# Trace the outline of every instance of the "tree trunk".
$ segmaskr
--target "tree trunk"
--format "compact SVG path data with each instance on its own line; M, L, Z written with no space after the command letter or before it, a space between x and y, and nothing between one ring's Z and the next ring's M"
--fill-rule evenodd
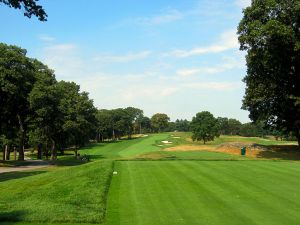
M37 159L42 159L42 145L40 142L37 147L38 155L37 154Z
M139 133L142 134L142 129L141 122L139 128L140 128L139 131L140 129Z
M74 150L75 154L75 159L78 159L78 152L77 147L76 145Z
M48 156L49 158L48 153L48 143L46 141L45 149L45 153L47 161L48 160Z
M18 160L23 161L24 161L24 146L25 132L22 120L21 119L20 115L17 115L18 120L19 124L19 153Z
M115 140L115 130L113 129L112 133L113 131L113 140Z
M57 160L57 151L55 147L55 142L52 138L51 140L52 144L51 149L51 160L54 160L52 161Z
M15 146L14 149L14 160L17 160L17 150Z
M6 155L6 160L10 160L11 146L12 145L7 145L7 146L6 150L7 148Z
M297 131L296 132L296 136L298 143L298 147L300 147L300 130L299 130Z
M6 157L6 145L3 144L2 147L3 157L3 161L5 161Z

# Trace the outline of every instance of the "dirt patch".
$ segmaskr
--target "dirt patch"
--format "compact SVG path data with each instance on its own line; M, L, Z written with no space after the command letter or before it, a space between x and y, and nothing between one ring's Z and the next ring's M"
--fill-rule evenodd
M249 144L245 145L244 143L240 143L234 142L236 143L229 143L218 145L219 146L202 145L196 146L198 145L185 145L167 148L166 147L165 151L209 151L226 153L230 154L239 155L241 154L241 148L245 146L247 150L246 155L248 156L255 157L263 150L260 146L255 146L255 144Z
M13 172L18 171L22 171L38 169L48 167L50 166L48 162L40 160L28 160L29 164L25 166L21 166L7 167L0 167L0 173Z
M300 160L300 152L297 146L292 146L280 145L276 146L272 145L273 146L266 146L260 145L253 143L249 143L231 142L229 143L225 143L217 146L203 145L184 145L167 148L166 147L165 151L207 151L218 152L237 155L241 155L241 148L246 146L246 156L251 158L274 159L296 160Z
M215 146L204 146L198 145L200 146L194 145L180 145L182 146L177 146L164 149L166 151L193 151L210 150L214 150L215 148Z

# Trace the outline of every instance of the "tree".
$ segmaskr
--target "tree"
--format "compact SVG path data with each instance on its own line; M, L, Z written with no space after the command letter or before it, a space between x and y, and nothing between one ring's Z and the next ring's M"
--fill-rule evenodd
M111 110L104 109L100 109L102 110L97 110L96 116L97 122L97 136L96 138L98 142L102 141L103 143L104 139L111 138L112 136L112 131L111 127L112 121L112 115L110 111Z
M204 145L207 141L209 141L214 140L215 136L219 136L219 128L218 121L211 113L207 111L205 111L197 113L195 117L193 117L191 124L191 129L193 133L192 138L193 141L198 141L203 140Z
M0 88L1 120L1 124L0 132L4 134L8 132L2 129L15 126L18 127L19 147L19 160L24 160L24 143L29 121L29 116L31 113L28 97L32 89L36 79L35 74L35 68L32 59L26 58L26 50L21 48L0 43Z
M151 119L149 117L143 116L142 116L140 120L140 123L141 133L145 133L149 132L147 133L151 132Z
M297 138L300 146L300 107L299 103L300 91L300 0L253 0L252 5L244 10L244 15L238 27L238 31L240 46L241 50L247 51L246 62L247 60L247 74L244 79L246 86L246 92L243 101L243 109L249 110L250 114L250 119L254 121L262 121L267 125L280 130L285 130L286 133L293 132Z
M170 119L166 114L162 113L158 113L154 114L151 118L151 124L155 131L160 132L164 129L167 128L168 124L168 123Z
M240 133L241 136L250 137L264 137L267 133L271 133L271 132L265 129L264 130L263 124L259 123L246 123L241 126Z
M77 152L78 148L83 146L90 141L89 140L92 135L94 130L96 130L96 109L93 104L93 102L88 96L88 92L80 92L80 86L73 82L61 81L57 83L57 88L60 96L59 109L62 115L61 119L58 123L62 122L61 129L55 133L54 141L57 143L63 141L61 138L67 139L69 145L75 146L75 155L77 158Z
M227 135L229 133L228 130L228 118L226 117L218 117L217 119L219 124L220 132L221 135Z
M24 16L31 18L32 15L36 16L40 21L47 21L47 15L42 6L41 6L37 4L38 0L0 0L0 3L2 3L12 8L19 9L24 9Z
M48 142L51 143L52 160L56 160L56 153L55 138L56 134L60 129L62 125L61 116L61 112L59 109L59 104L61 97L57 89L57 82L54 75L54 72L40 62L36 60L34 62L36 73L36 78L37 80L32 89L29 96L30 107L33 113L31 126L32 130L30 133L31 140L35 139L41 141L43 140L46 147L46 157L48 157ZM39 138L36 137L38 134Z
M186 120L181 120L183 119L179 120L177 119L175 122L175 127L174 129L178 131L185 132L186 132L190 130L190 123L189 121L185 119Z
M235 119L228 119L227 133L225 134L234 135L239 135L242 124L241 122Z
M132 107L128 107L124 109L127 115L127 122L126 120L127 126L127 130L128 138L130 139L134 129L134 123L139 121L138 119L143 117L143 110L136 108ZM141 131L141 128L140 129Z

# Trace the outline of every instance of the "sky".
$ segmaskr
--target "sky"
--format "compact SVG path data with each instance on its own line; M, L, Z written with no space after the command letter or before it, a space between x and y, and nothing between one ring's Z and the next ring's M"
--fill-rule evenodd
M73 81L80 85L82 91L86 91L94 101L95 106L100 109L108 109L131 106L143 109L146 116L151 116L155 113L166 113L173 121L177 119L191 119L197 112L209 111L216 117L236 118L242 122L249 122L248 112L241 109L245 86L242 80L246 73L245 58L245 52L240 52L236 32L238 24L242 17L242 9L250 5L250 0L120 0L102 1L94 0L90 1L82 0L40 0L39 4L43 6L48 15L48 22L41 22L34 18L29 19L23 16L23 11L11 9L6 6L0 5L0 19L1 23L0 42L17 46L27 49L27 56L38 59L55 71L57 80Z

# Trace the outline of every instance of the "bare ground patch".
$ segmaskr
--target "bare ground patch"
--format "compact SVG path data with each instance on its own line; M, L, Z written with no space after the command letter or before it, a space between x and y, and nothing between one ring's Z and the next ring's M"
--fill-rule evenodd
M292 145L274 145L268 146L260 145L253 143L230 142L215 146L205 145L184 145L172 147L164 149L164 151L207 151L218 152L237 155L241 155L241 148L246 146L246 156L251 158L274 159L296 160L300 160L300 150L298 146Z
M208 150L206 151L210 150L214 150L215 148L215 146L206 146L198 145L200 146L194 145L180 145L182 146L178 146L167 148L165 148L164 151L195 151Z

